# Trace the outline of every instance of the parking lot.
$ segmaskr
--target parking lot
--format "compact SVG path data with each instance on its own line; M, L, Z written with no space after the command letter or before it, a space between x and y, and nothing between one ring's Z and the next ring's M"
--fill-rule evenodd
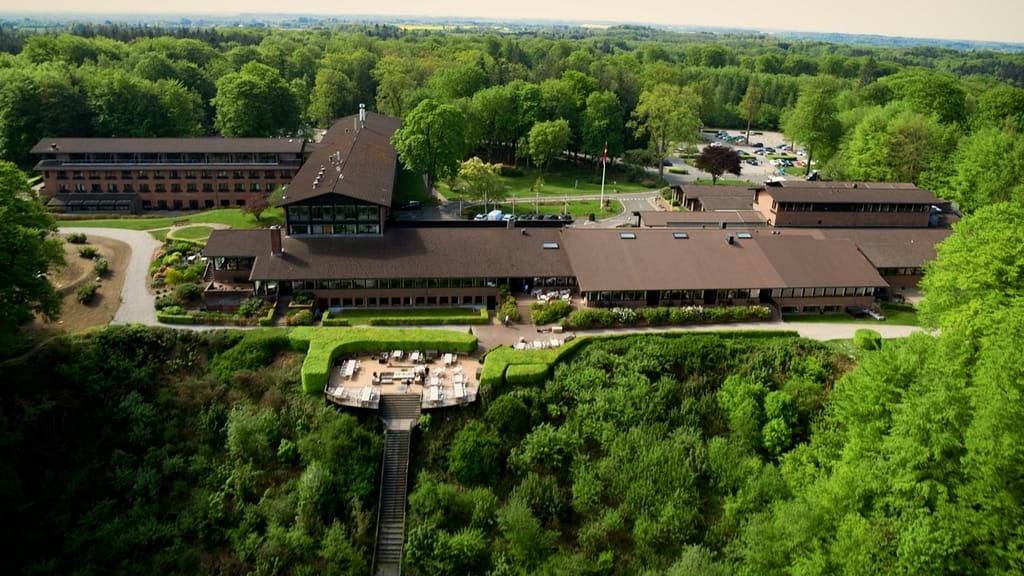
M700 147L715 146L726 146L734 149L741 154L741 178L755 181L779 174L780 169L787 167L803 167L806 160L805 152L800 145L794 149L794 142L786 141L781 132L751 131L749 144L745 140L745 130L719 130L702 133L703 141ZM793 159L768 158L768 156L791 156Z

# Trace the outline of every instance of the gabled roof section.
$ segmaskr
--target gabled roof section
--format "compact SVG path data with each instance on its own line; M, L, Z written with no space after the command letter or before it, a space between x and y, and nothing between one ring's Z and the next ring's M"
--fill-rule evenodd
M783 236L773 235L766 231L752 231L750 239L741 239L726 230L688 230L688 238L683 241L672 238L673 231L662 229L632 229L636 239L621 241L619 236L621 229L565 228L563 235L569 258L581 289L588 291L700 289L739 289L805 287L884 287L886 283L850 240L841 239L822 239L805 235Z
M327 132L322 140L290 183L285 196L278 204L282 206L329 194L336 194L357 200L387 207L391 205L396 172L397 154L389 140L400 124L398 119L367 111L365 122L360 122L359 115L353 115L337 120Z
M887 203L920 204L936 204L940 202L931 192L918 188L911 183L807 181L781 181L763 188L764 192L770 194L775 200L783 202L852 203Z

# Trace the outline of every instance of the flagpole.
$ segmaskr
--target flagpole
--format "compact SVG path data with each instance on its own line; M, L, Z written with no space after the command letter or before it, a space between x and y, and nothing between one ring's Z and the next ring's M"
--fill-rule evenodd
M600 202L598 210L599 215L603 209L604 203L604 197L605 181L607 158L607 142L604 149L602 161L602 174L601 191Z

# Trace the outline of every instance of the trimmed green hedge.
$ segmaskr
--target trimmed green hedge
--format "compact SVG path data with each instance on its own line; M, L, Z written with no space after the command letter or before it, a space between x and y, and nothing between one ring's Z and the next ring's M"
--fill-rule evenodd
M449 325L472 324L487 324L489 320L488 312L486 308L481 308L479 313L468 313L464 315L454 316L446 316L442 317L429 315L418 315L411 311L408 315L385 317L377 317L369 319L369 324L375 326L429 325Z
M666 326L708 322L714 323L768 320L771 316L771 310L764 306L724 306L708 307L696 306L674 307L643 307L634 309L626 308L585 308L571 312L565 326L582 329L595 327L632 326L641 322L655 326Z
M156 317L158 322L169 324L174 324L189 325L194 324L192 316L187 314L169 314L161 312L157 312Z
M509 386L529 386L542 384L548 379L550 365L546 364L514 364L508 366L505 372L505 380Z
M570 314L571 308L571 304L567 301L558 299L545 302L534 302L530 304L531 322L535 325L542 325L558 321Z
M346 327L350 325L348 319L337 317L331 317L331 312L328 310L322 314L321 321L321 326Z
M880 349L882 346L882 338L879 332L872 329L857 329L854 333L853 340L854 344L858 349L867 351Z
M272 326L273 319L275 312L275 307L271 307L264 316L259 318L258 321L259 326L264 327L268 327Z
M319 393L327 383L331 362L339 355L392 349L453 351L468 354L477 349L477 339L473 334L444 330L405 328L365 328L357 327L342 331L321 327L297 327L288 332L294 348L307 351L301 372L302 388L308 393Z

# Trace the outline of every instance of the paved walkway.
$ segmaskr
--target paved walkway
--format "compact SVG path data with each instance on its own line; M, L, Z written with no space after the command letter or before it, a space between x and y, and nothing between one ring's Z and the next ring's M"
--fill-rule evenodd
M89 236L98 236L117 240L127 243L131 249L129 262L127 263L125 279L121 294L121 304L111 323L116 324L126 324L137 323L149 325L158 325L154 303L154 296L148 291L148 269L153 253L161 247L162 243L146 232L111 228L82 228L61 226L61 233L83 233Z
M892 338L905 337L915 332L924 332L921 328L916 326L857 323L812 323L756 322L752 323L720 324L710 324L680 327L649 327L569 331L561 335L552 335L563 338L568 334L583 336L636 333L661 333L765 330L782 331L795 331L802 337L822 341L852 338L856 329L869 328L880 333L883 338ZM473 326L472 331L477 336L481 346L486 349L499 345L514 345L522 337L531 340L537 337L537 328L529 324L514 324L507 328L500 325ZM452 326L446 326L450 329L459 329Z

